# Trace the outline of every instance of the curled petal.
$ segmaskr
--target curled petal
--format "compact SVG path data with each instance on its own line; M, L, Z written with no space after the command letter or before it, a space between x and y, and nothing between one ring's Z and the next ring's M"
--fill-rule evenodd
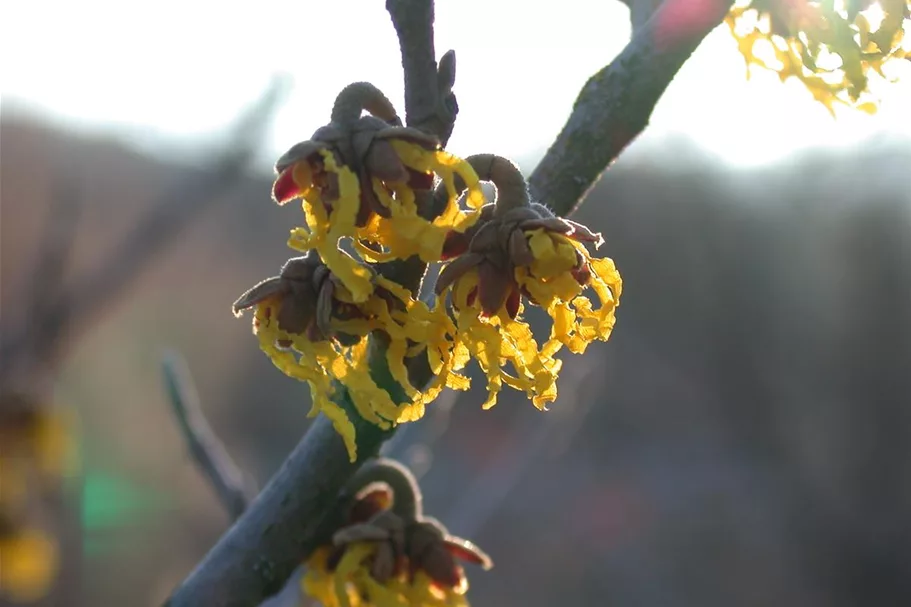
M519 313L521 304L521 296L519 290L513 286L510 290L505 303L505 310L511 319L515 319Z
M327 150L321 150L320 154L323 159L325 171L336 179L338 184L338 199L332 206L332 211L328 216L319 198L306 202L304 206L306 220L311 233L299 228L294 230L288 244L293 248L305 251L316 248L326 265L352 294L356 302L365 301L372 291L371 272L338 247L339 238L355 234L357 215L360 205L360 195L358 178L348 167L338 164L333 153Z
M368 523L361 523L348 526L341 529L333 535L333 544L337 546L350 543L362 541L380 541L387 540L391 537L389 531Z
M312 159L316 153L327 148L326 143L309 140L298 143L293 146L279 158L275 165L275 172L280 174L293 165L302 162L306 162Z
M418 145L401 140L394 139L390 141L404 164L412 169L426 173L436 173L443 181L449 196L449 207L457 205L459 194L456 190L456 177L461 178L468 189L467 203L471 209L479 209L485 202L478 178L472 167L465 161L442 150L429 151Z
M510 233L508 245L510 261L516 266L528 266L534 261L534 257L528 243L525 233L521 230L515 229Z
M483 256L473 253L468 253L457 258L446 265L440 273L435 286L435 291L438 295L442 293L469 270L477 265L483 260Z
M288 286L284 283L280 277L272 277L262 281L247 291L236 300L232 306L233 314L239 317L243 310L247 309L271 297L280 296L288 293Z
M343 607L351 607L351 604L348 592L349 580L352 575L360 568L363 562L375 552L376 546L369 543L357 543L348 548L339 563L334 573L333 578L335 593L338 603Z
M272 195L273 200L281 205L303 195L304 190L297 182L294 177L294 167L292 166L283 170L278 176L273 184Z
M434 136L414 127L388 127L377 133L376 137L381 140L392 139L399 139L422 146L429 150L434 150L438 148L440 144L439 140Z
M280 302L276 320L280 329L288 333L295 334L302 334L310 325L313 319L314 313L314 305L312 300L308 297L292 297L284 297ZM316 341L323 339L329 335L328 333L322 333Z
M590 242L594 243L596 249L600 247L604 242L603 236L599 233L592 232L590 229L583 225L569 220L563 220L572 227L572 232L569 236L574 240L582 242Z
M334 283L330 280L324 280L319 288L316 305L316 312L315 317L316 325L324 336L328 336L332 335L331 322L333 310Z
M412 562L432 579L443 586L451 588L459 586L463 581L464 575L461 567L457 564L453 555L442 544L435 544L422 554L419 561Z
M381 543L374 554L372 562L370 566L370 576L378 582L383 583L387 582L397 571L399 563L392 546L388 543Z
M442 262L451 259L464 253L468 250L470 239L467 234L459 233L455 231L450 231L446 236L442 250L441 258Z
M482 311L489 316L494 316L502 308L511 285L511 279L507 272L506 276L486 260L478 265L479 277L478 296Z
M497 222L488 222L478 228L471 240L469 250L475 252L483 252L497 249L499 242L498 226L501 225Z
M358 492L356 499L348 515L348 523L359 523L367 521L380 512L388 509L392 506L393 500L393 493L390 487L384 483L372 483Z
M476 545L470 541L462 538L451 536L447 536L445 540L445 545L447 549L452 555L461 560L479 565L485 570L490 570L493 566L492 559L481 549Z
M372 176L384 181L408 181L409 174L393 147L388 141L380 140L374 140L368 151L364 162L367 169Z
M557 233L568 234L573 231L573 226L566 220L554 217L547 217L543 218L532 219L522 222L521 226L523 230L530 230L542 228L548 231Z
M569 271L576 267L577 260L575 248L567 238L557 234L549 233L542 229L537 229L529 233L528 245L534 257L531 267L533 274L538 277L546 279L560 275Z
M369 180L366 174L362 173L358 175L360 191L360 203L355 220L355 226L361 228L369 223L373 214L386 212L388 215L388 211L384 209L377 199Z

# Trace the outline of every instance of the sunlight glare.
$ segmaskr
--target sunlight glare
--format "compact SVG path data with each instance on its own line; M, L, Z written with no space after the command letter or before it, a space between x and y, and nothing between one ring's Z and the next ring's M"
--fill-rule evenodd
M295 87L270 130L267 156L274 157L321 126L338 90L352 80L372 80L404 111L399 46L382 1L342 0L320 4L286 0L268 0L236 10L216 0L161 0L138 21L136 11L115 0L52 1L7 3L0 26L0 53L18 60L4 62L2 84L5 109L10 99L81 130L117 136L136 146L153 139L174 146L193 146L219 135L245 107L259 97L275 71L294 75ZM630 34L628 9L618 0L563 0L558 10L546 4L491 2L487 0L436 1L436 54L457 49L459 121L449 147L460 156L490 150L525 161L542 154L562 127L583 84L622 50ZM657 144L669 136L683 136L734 164L761 164L803 147L851 144L878 131L911 135L904 108L911 106L911 69L890 68L902 81L875 89L884 100L878 115L872 118L853 111L840 112L837 123L804 90L780 83L777 75L755 70L751 82L744 79L744 63L726 26L713 30L672 82L653 113L648 130L631 149ZM872 17L882 10L875 5L867 11ZM43 18L49 9L56 15L54 20Z
M870 27L870 31L875 31L879 29L885 16L882 6L879 2L875 2L870 5L870 7L860 13L866 18L866 19Z
M753 51L754 55L772 69L781 69L784 65L778 58L775 51L775 47L771 41L765 38L761 38L756 40L753 46Z

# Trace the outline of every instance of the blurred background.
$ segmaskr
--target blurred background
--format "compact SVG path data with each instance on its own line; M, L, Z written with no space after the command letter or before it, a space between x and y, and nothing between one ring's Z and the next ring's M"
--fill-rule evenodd
M575 218L601 232L625 282L613 338L565 361L558 402L541 415L521 396L504 392L496 409L480 412L483 382L465 394L445 393L421 422L404 426L386 449L420 475L427 511L489 552L497 565L492 572L469 571L472 605L829 606L911 604L911 125L911 63L903 81L875 88L884 98L877 116L845 111L835 121L803 88L758 71L749 79L729 31L719 27L684 67L659 104L650 127L609 170ZM13 576L9 543L0 559L0 605L158 605L228 527L228 517L189 458L163 390L160 361L166 348L181 352L193 373L207 417L241 467L263 486L307 428L308 389L277 371L255 345L248 319L234 320L229 306L240 293L277 270L292 253L283 244L300 211L270 202L271 161L327 120L333 97L347 82L370 79L403 109L398 44L382 2L264 2L240 10L209 0L141 8L103 1L4 4L0 35L3 95L0 119L0 378L3 382L0 507L19 491L15 457L24 427L39 445L40 495L0 517L0 530L24 524L41 532L19 546L29 557ZM514 3L440 0L437 4L437 53L457 49L460 115L450 149L460 155L491 151L512 157L529 172L563 124L582 83L620 51L630 36L628 10L617 1L564 0L559 6ZM44 573L53 584L35 591ZM542 313L529 315L545 331ZM58 571L41 571L51 557Z

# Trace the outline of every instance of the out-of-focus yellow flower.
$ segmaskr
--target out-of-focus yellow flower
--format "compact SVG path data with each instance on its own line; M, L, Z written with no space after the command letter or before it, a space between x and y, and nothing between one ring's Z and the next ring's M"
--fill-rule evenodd
M611 332L621 289L620 277L611 259L592 259L583 243L601 244L601 237L577 223L555 217L544 206L529 203L524 180L516 167L506 159L490 155L469 157L481 178L493 181L498 191L497 202L483 208L478 222L463 233L453 233L444 247L444 255L455 258L442 270L436 286L439 308L449 296L457 326L455 334L478 362L488 378L489 395L483 407L488 408L494 405L503 383L526 393L540 409L557 398L556 380L562 363L553 356L564 346L576 353L582 353L592 340L607 340ZM550 339L540 347L522 317L522 295L531 303L545 308L554 321ZM597 309L583 291L590 287L598 297L600 305Z
M33 528L0 530L0 596L4 596L13 601L25 603L35 601L46 595L56 577L59 565L59 558L57 545L54 539L42 530Z
M261 347L277 367L288 375L309 384L313 401L310 415L325 413L344 440L352 462L356 459L355 429L345 410L333 401L335 380L346 388L357 411L366 420L385 429L394 423L412 421L423 416L425 406L446 386L466 389L469 381L452 370L465 362L455 351L438 311L433 311L424 303L413 299L407 289L383 277L374 277L370 284L371 291L366 300L357 302L349 290L313 253L305 257L288 260L279 276L265 280L245 293L234 305L235 314L255 306L253 326ZM387 338L386 357L391 374L404 387L409 400L398 404L373 379L368 363L366 335L380 330ZM427 390L418 390L409 383L406 358L419 355L428 356L428 362L441 372Z
M28 394L10 392L0 395L0 596L16 602L32 602L44 596L52 586L58 570L58 547L55 539L48 531L35 525L34 520L40 517L42 498L55 493L63 477L74 473L79 465L75 415L71 409L48 406Z
M791 77L801 80L816 100L825 105L832 115L836 103L852 106L870 113L875 112L878 106L869 94L868 79L871 71L885 77L883 67L888 61L909 57L908 50L902 46L904 34L903 24L911 15L911 3L907 0L882 0L877 3L866 0L850 0L840 3L805 0L751 0L737 3L725 18L749 69L752 64L777 72L783 81Z
M45 480L54 482L65 476L72 474L80 467L76 435L78 426L74 412L67 408L50 406L34 401L28 396L17 394L0 395L0 442L3 446L3 451L0 455L0 462L6 460L5 466L9 471L22 464L34 469Z
M422 515L420 490L412 474L398 463L390 460L379 460L361 470L352 481L356 486L348 488L355 499L348 512L349 522L333 535L333 545L318 548L306 562L307 570L302 580L302 588L306 594L315 598L325 607L355 607L364 606L393 607L467 607L465 596L469 584L459 560L481 565L485 570L493 567L490 558L469 541L450 536L440 522Z
M455 589L436 583L424 572L418 570L411 581L404 573L380 582L370 575L369 566L377 547L365 542L352 545L346 551L333 572L326 567L329 549L321 548L306 562L307 570L302 581L303 591L317 600L325 607L469 607L465 596L468 586L466 582Z

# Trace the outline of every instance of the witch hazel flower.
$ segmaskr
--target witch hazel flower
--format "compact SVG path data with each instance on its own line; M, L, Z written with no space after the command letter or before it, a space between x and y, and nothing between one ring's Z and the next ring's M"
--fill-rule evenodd
M427 404L445 387L468 389L468 379L450 371L455 364L452 342L448 338L451 321L422 302L414 300L407 289L388 279L370 272L369 294L360 301L312 250L305 256L288 260L277 276L266 279L243 294L233 305L235 315L254 307L253 329L261 348L277 367L287 375L309 384L313 403L310 416L324 412L344 441L352 462L357 456L355 427L347 412L334 401L339 384L346 390L361 418L382 428L422 418ZM380 333L385 343L385 356L391 374L405 389L407 399L396 403L388 392L376 384L369 367L367 335ZM406 358L428 356L428 363L439 373L432 384L420 392L409 383Z
M493 182L497 189L496 201L482 208L479 219L467 231L450 233L444 246L444 257L451 259L440 274L435 288L438 307L450 303L457 330L456 337L477 361L487 376L489 396L482 407L493 407L504 384L527 393L537 408L543 408L557 397L556 381L562 362L554 357L564 346L574 353L582 353L593 340L607 340L613 328L622 282L612 260L592 257L585 244L600 246L604 239L580 224L556 217L545 207L529 200L526 183L517 167L504 157L486 154L467 158L482 180ZM553 320L549 339L539 346L523 316L524 302L544 308ZM599 300L597 308L584 292L590 288Z
M306 226L292 230L289 246L304 252L315 248L327 265L360 301L369 294L369 276L363 267L340 253L339 240L345 237L355 238L359 250L369 262L419 255L425 262L438 261L446 233L457 223L468 226L464 219L467 212L458 207L455 180L456 176L469 187L468 203L476 208L484 203L475 174L467 163L443 150L435 137L415 128L403 127L392 105L382 92L370 83L358 82L344 88L336 99L329 124L318 129L309 140L294 144L275 164L277 176L273 186L273 197L280 205L299 197L303 199ZM438 176L450 192L449 203L438 217L427 219L421 213L414 192L433 189L434 176Z
M487 570L492 567L492 561L482 550L467 540L450 535L440 522L423 514L420 489L410 471L394 460L382 459L365 466L349 484L351 499L342 525L332 536L331 542L317 549L305 563L307 570L302 580L303 593L316 599L325 607L469 607L465 596L469 585L461 562L476 564Z

